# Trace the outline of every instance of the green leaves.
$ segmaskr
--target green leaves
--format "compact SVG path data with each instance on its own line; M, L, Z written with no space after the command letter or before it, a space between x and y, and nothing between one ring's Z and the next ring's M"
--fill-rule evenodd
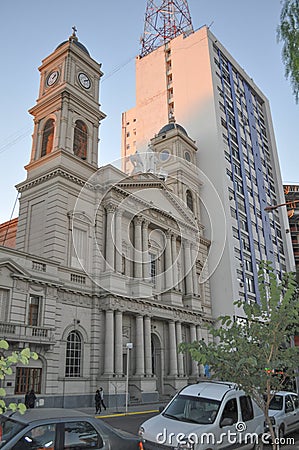
M30 359L37 360L38 356L35 352L31 352L29 348L25 348L20 352L12 352L11 354L5 355L5 351L9 350L9 344L4 340L0 340L0 347L3 351L0 357L0 379L2 380L8 375L12 375L13 371L12 366L20 363L26 365L29 363ZM25 405L21 403L18 404L14 403L10 403L7 408L5 401L3 399L6 395L6 390L0 387L0 413L2 413L9 409L13 411L19 411L20 413L24 413L26 409Z
M234 382L241 386L264 410L266 417L268 412L261 394L266 393L271 396L271 391L280 391L287 376L292 376L299 366L299 355L298 348L292 345L293 337L298 326L299 304L294 274L290 273L284 274L280 281L269 262L262 262L258 273L260 298L260 304L253 302L247 303L241 300L235 302L238 308L244 312L244 317L237 317L223 316L219 317L215 326L208 329L209 334L214 337L214 341L207 344L203 341L181 344L179 348L182 352L188 351L193 359L201 364L209 364L214 378Z
M295 98L297 104L299 100L299 0L282 0L282 8L280 18L280 23L277 29L277 41L283 43L282 52L282 59L285 66L285 74L286 78L290 78L290 80Z

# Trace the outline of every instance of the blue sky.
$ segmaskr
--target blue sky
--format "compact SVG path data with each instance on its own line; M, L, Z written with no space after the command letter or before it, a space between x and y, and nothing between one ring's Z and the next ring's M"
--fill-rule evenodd
M0 36L1 65L0 76L0 180L1 197L0 222L10 219L17 194L14 186L26 178L24 166L29 162L33 121L27 110L36 104L39 85L39 67L43 58L50 54L60 43L68 38L72 31L72 26L76 24L78 38L88 49L92 57L101 63L104 74L100 94L101 109L108 115L101 125L99 149L101 166L120 157L121 113L135 105L135 57L139 52L139 42L143 31L146 0L50 0L10 0L1 3ZM206 24L211 26L212 32L250 76L269 99L282 173L284 182L299 183L298 169L299 165L299 106L295 104L290 84L284 77L284 67L281 60L281 45L276 42L276 33L281 7L280 0L188 0L194 29ZM17 208L12 216L17 216Z

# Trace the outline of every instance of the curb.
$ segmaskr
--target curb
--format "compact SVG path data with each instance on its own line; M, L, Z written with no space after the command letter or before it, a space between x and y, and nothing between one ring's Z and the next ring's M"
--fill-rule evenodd
M148 410L138 411L128 412L118 413L114 413L102 415L95 414L95 418L102 418L115 417L119 417L133 415L139 415L143 414L159 412L158 408L154 410Z

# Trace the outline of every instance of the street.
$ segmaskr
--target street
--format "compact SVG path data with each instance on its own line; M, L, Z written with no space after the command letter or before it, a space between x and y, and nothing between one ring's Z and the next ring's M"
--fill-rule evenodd
M106 416L104 415L100 418L109 424L114 427L131 433L136 435L138 432L139 426L146 420L158 414L158 412L146 412L148 413L140 412L135 413L128 413L128 415L118 414ZM299 449L299 432L291 435L286 438L295 438L295 445L281 445L280 448L284 450L295 450ZM265 446L264 449L267 450L271 450L271 446Z

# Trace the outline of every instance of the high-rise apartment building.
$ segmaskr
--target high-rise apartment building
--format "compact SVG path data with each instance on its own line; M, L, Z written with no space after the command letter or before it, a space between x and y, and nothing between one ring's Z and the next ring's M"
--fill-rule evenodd
M286 231L289 227L286 211L281 208L270 213L264 211L267 205L284 202L283 188L269 102L250 76L245 72L208 28L205 26L194 32L177 36L145 55L136 59L136 106L122 114L122 151L124 171L130 171L130 159L126 157L132 153L145 151L151 137L172 117L185 128L198 147L197 164L206 177L200 189L201 199L204 205L202 215L205 226L205 235L219 247L209 260L212 303L214 316L224 313L234 315L239 314L232 303L239 298L258 301L258 263L262 260L270 260L278 272L294 269L292 249L290 235ZM212 198L213 188L218 194L221 207ZM225 243L223 234L226 230Z
M296 270L297 281L299 282L299 220L298 222L299 214L298 210L299 196L299 185L297 184L284 185L285 200L288 204L289 227L290 231L293 249L295 262Z

